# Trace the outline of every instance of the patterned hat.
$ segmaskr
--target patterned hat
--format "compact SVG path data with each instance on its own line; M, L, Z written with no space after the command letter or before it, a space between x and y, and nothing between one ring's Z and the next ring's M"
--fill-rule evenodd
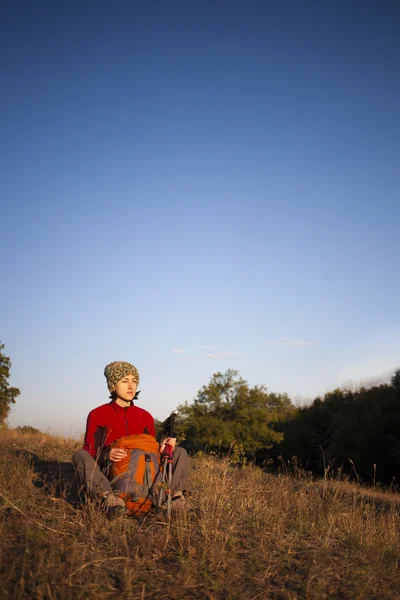
M118 381L122 378L128 375L133 375L139 384L139 373L135 366L129 363L120 361L116 361L107 365L104 370L104 374L107 380L108 388L111 394L115 390L115 386Z

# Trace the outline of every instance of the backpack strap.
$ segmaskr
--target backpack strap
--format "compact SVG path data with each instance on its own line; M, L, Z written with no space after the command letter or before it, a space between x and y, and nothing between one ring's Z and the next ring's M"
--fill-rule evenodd
M145 462L144 483L144 496L147 497L149 493L150 488L151 488L153 483L151 469L151 455L146 453L145 456Z

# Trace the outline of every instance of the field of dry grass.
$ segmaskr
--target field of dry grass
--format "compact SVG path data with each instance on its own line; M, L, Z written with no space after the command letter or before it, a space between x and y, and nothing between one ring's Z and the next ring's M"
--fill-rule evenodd
M193 512L175 514L170 522L150 514L141 520L125 518L108 523L91 502L79 503L70 457L78 442L41 434L26 435L11 431L0 431L0 595L3 600L33 598L44 600L114 599L139 600L227 599L337 599L394 600L400 597L399 557L400 543L400 510L395 498L389 495L378 502L357 487L330 481L318 482L298 470L295 476L267 474L255 466L232 467L227 460L201 455L193 459Z

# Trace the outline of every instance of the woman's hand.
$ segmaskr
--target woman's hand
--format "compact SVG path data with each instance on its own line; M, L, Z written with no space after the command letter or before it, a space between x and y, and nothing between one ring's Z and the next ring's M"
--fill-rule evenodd
M119 462L119 461L127 456L127 452L121 448L112 448L109 453L109 460L112 462Z
M173 450L175 449L176 445L176 438L170 438L170 437L163 440L160 446L160 450L159 451L161 455L164 451L167 444L171 446L172 446Z

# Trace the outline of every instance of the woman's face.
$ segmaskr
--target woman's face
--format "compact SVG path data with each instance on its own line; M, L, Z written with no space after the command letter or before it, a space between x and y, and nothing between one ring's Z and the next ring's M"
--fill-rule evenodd
M117 398L127 402L132 401L136 393L137 387L137 381L133 375L127 375L120 379L115 386L115 391Z

